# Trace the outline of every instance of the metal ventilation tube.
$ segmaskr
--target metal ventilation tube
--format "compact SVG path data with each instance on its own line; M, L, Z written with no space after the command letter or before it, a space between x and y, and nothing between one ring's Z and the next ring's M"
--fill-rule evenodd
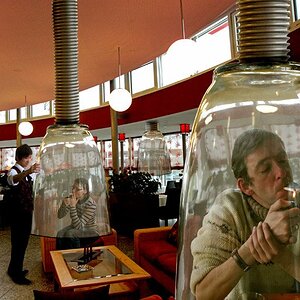
M251 0L241 0L237 2L239 11L238 16L238 47L240 60L247 60L251 59L256 60L267 58L272 60L272 58L283 61L287 61L289 57L288 42L288 32L290 21L290 15L289 10L290 4L290 0L271 0L273 1L259 0L255 1Z
M71 0L65 1L57 0L53 0L52 10L53 16L55 51L55 100L56 124L62 125L75 124L79 124L79 94L78 71L78 23L77 0Z
M146 129L146 131L159 131L159 125L157 121L151 121L147 122L145 127Z

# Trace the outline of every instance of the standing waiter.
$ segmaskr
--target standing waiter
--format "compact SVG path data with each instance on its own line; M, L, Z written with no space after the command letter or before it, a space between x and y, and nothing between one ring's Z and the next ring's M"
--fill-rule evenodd
M26 250L30 236L32 223L33 201L32 185L33 181L33 173L36 173L40 171L40 165L38 164L30 165L32 158L32 150L26 143L17 148L15 156L16 162L9 172L8 175L8 182L11 187L11 196L9 202L11 233L11 258L7 273L16 284L27 285L31 284L31 281L25 277L28 272L27 270L23 270L23 264Z

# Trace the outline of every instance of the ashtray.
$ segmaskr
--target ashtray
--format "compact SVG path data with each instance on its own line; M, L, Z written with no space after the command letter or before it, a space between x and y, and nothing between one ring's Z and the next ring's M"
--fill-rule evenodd
M82 265L74 266L73 265L72 269L79 273L86 272L93 270L94 268L89 265L85 264Z

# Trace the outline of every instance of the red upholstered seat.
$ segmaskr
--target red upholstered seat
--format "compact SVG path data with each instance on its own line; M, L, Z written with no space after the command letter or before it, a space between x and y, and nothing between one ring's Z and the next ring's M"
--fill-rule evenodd
M160 240L159 243L156 241L147 241L143 242L140 246L140 250L146 258L152 261L157 261L160 256L165 254L172 253L176 253L177 248L166 240Z
M170 295L174 295L175 291L176 260L177 252L176 242L170 239L171 227L156 227L154 228L147 228L135 230L134 235L134 253L135 261L151 275L153 279L157 281L160 285L164 287L166 291L170 293Z
M174 275L176 272L176 259L177 257L176 252L172 252L174 253L169 253L160 255L157 260L162 269L171 274L172 275Z

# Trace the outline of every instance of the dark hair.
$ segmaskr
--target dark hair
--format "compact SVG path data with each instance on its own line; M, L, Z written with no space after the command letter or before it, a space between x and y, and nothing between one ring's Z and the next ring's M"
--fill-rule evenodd
M259 147L267 140L273 140L278 142L285 148L283 142L279 136L272 132L261 129L252 129L246 131L239 136L238 137L235 142L232 154L232 168L234 175L236 179L243 178L246 183L251 183L248 173L247 168L245 161L246 157L254 151Z
M74 185L82 185L87 192L88 195L89 193L89 187L88 180L84 178L78 178L74 180Z
M26 158L31 155L32 155L32 149L26 144L24 144L20 146L16 149L15 157L16 161L20 161L21 159Z

